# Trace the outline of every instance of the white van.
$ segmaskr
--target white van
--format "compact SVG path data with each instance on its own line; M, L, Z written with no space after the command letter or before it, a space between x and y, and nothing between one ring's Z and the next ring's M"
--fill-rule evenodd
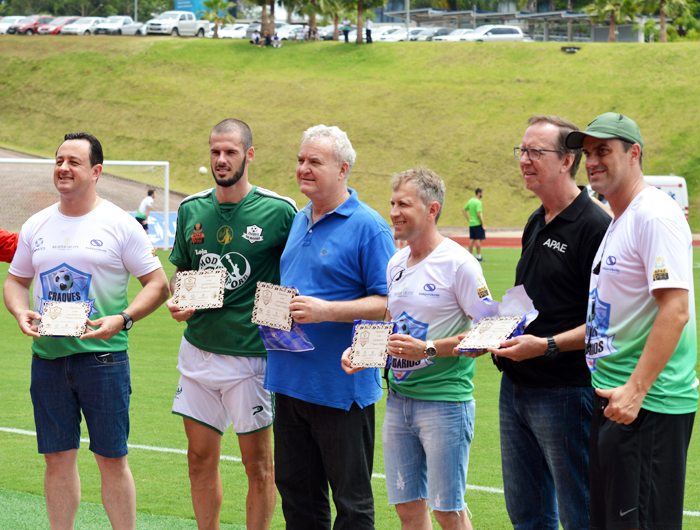
M688 191L686 181L683 177L672 175L667 176L645 175L644 178L647 183L656 187L668 195L678 203L687 219L689 214L689 202Z
M687 221L689 213L689 202L687 184L683 177L672 175L665 176L649 175L644 175L645 182L659 189L670 196L679 206L683 212ZM586 186L589 196L600 198L591 188L590 184ZM607 201L602 201L607 205Z

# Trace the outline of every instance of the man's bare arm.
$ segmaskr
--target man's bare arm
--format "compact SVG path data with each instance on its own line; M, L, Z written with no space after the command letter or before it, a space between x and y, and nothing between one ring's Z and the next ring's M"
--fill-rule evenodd
M290 303L290 311L295 321L299 323L338 322L352 323L355 319L374 320L383 320L386 309L386 296L380 295L370 295L370 296L349 301L327 301L316 297L302 296L294 297Z
M689 319L688 302L688 291L684 289L655 289L654 294L659 310L639 360L628 381L622 386L611 389L596 389L597 394L610 400L605 410L605 416L618 423L629 424L634 421L649 390L674 353L684 328Z
M37 312L30 309L30 301L29 290L31 286L33 277L24 278L8 273L3 290L4 298L4 302L9 312L16 318L21 331L28 336L39 337L38 326L34 321L41 319L41 315Z

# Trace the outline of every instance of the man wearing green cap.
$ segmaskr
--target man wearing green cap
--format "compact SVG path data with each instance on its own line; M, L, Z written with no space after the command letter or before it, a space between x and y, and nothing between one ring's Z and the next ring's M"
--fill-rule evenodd
M596 118L585 131L574 131L567 136L566 145L570 148L583 148L589 181L594 191L605 195L615 215L593 262L586 332L586 356L595 389L590 444L591 529L681 528L687 455L698 398L696 370L697 354L692 267L692 237L686 220L670 197L644 182L642 170L643 141L638 126L628 117L615 113L606 113Z

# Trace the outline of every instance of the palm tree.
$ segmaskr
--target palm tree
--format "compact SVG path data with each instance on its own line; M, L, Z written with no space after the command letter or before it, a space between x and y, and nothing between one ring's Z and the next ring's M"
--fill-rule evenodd
M645 12L652 14L659 13L659 21L660 29L659 42L663 43L667 42L666 23L666 15L670 16L672 19L686 14L690 14L690 8L686 0L644 0L642 5Z
M214 24L214 32L213 37L218 39L218 27L228 23L235 23L235 19L229 14L228 9L234 4L229 0L204 0L202 3L206 10L198 12L198 15ZM221 15L221 13L225 13L225 15Z
M639 3L635 0L596 0L585 8L586 12L592 15L591 21L605 22L609 18L610 28L608 42L616 42L616 24L627 21L639 12Z

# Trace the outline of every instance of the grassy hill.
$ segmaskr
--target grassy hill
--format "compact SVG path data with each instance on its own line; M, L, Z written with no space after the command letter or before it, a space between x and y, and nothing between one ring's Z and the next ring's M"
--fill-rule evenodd
M582 127L603 111L616 111L629 115L639 123L645 142L644 170L649 174L679 174L688 180L691 196L691 228L700 231L700 215L693 214L700 205L700 86L697 82L697 59L700 43L654 44L584 44L577 55L564 54L557 43L410 43L362 45L330 43L287 45L280 49L260 49L242 41L214 41L207 39L0 36L0 145L43 156L52 156L65 131L88 130L102 140L107 158L170 160L173 189L190 193L212 185L211 177L198 175L197 168L208 165L208 133L215 122L233 116L251 124L257 154L250 173L253 182L306 202L298 191L294 175L299 140L305 128L320 123L339 126L347 132L359 156L349 182L371 206L388 218L389 175L420 164L433 168L447 181L448 195L442 226L464 225L460 209L477 186L483 187L486 219L488 226L522 226L539 201L523 187L512 147L519 145L530 114L547 113L565 116ZM578 182L586 183L585 171L580 171Z

